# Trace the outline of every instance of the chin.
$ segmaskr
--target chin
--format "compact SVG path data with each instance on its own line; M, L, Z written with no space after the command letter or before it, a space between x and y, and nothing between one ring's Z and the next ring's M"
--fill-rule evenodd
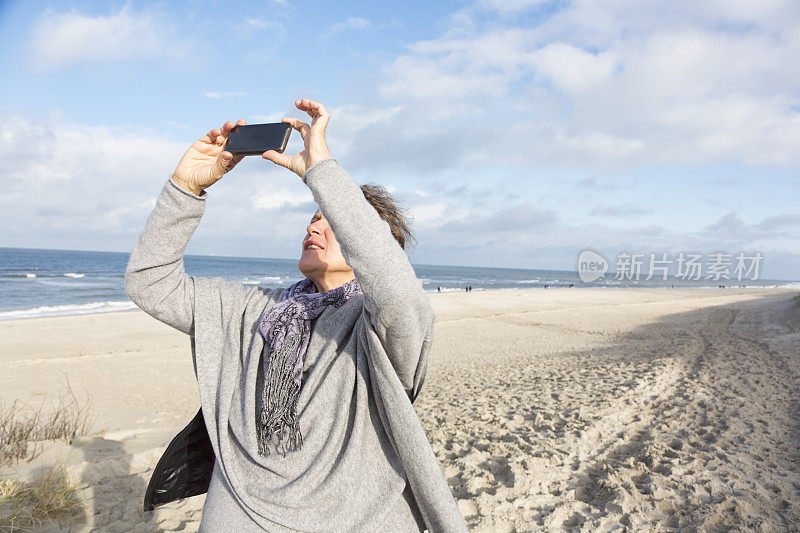
M308 273L319 271L323 271L327 270L328 265L323 262L318 260L300 259L298 262L298 269L302 273L308 277Z

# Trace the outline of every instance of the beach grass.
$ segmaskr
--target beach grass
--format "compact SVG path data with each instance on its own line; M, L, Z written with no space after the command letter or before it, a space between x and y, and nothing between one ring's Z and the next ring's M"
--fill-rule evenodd
M90 412L90 402L88 398L82 402L78 400L67 380L65 389L51 405L51 409L46 409L44 400L37 409L17 400L6 406L0 403L0 466L7 465L24 460L32 460L42 452L44 442L61 439L70 444L78 437L89 433L92 426L92 418Z
M77 487L70 481L62 464L55 464L44 470L34 480L27 482L8 479L0 479L0 531L9 532L34 530L49 520L75 516L81 514L85 506L79 495Z
M90 400L79 401L67 380L64 391L48 406L44 400L36 407L16 400L6 407L0 403L0 466L7 466L23 461L32 461L41 454L47 441L63 440L72 445L77 437L88 434L91 430ZM0 478L0 531L5 532L34 530L49 520L74 516L82 512L85 505L78 493L77 487L70 481L63 462L57 462L46 467L30 480L25 481L6 477Z

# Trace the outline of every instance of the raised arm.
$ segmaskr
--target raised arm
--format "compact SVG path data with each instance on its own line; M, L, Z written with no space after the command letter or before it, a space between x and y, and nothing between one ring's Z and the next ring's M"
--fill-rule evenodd
M184 251L203 214L208 193L204 190L233 168L242 157L235 158L223 149L227 136L234 127L233 122L228 122L220 129L215 129L199 139L185 153L173 175L164 186L142 232L135 241L125 275L125 290L130 299L143 310L161 321L187 334L193 334L194 314L194 288L197 283L212 283L224 291L229 298L244 292L245 287L215 278L208 279L190 277L185 272L183 262ZM244 125L244 120L239 120L238 125Z
M389 226L365 198L361 189L330 155L324 135L330 116L322 104L305 99L294 102L299 109L305 111L313 118L311 126L294 118L285 119L303 136L305 150L293 156L268 151L262 156L297 173L309 187L321 211L336 237L346 262L352 269L364 294L364 317L367 323L377 334L397 375L413 401L423 383L427 364L427 356L431 346L434 316L430 303L404 251L392 235Z
M192 334L194 309L194 280L185 273L183 262L184 251L204 212L206 192L200 197L183 189L170 178L164 186L142 232L133 245L125 276L125 289L128 296L138 307L159 320L187 334Z
M416 396L424 378L435 316L429 300L406 254L392 234L389 226L366 199L360 187L334 159L327 159L312 165L303 177L335 235L347 264L352 268L364 295L364 308L366 319L377 334L402 384L407 391L413 391L412 399Z

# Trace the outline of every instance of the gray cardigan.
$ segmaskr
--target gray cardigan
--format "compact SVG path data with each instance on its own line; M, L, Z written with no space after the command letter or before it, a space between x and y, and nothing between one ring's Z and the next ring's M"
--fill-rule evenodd
M304 364L303 386L296 406L304 439L302 450L263 457L257 453L255 400L264 340L256 328L262 314L279 300L284 290L243 285L220 278L203 278L186 275L183 265L183 253L202 216L208 191L195 196L168 179L144 228L133 247L125 277L127 295L145 312L190 336L192 354L205 420L217 460L217 471L240 506L255 523L270 531L367 531L385 528L407 485L429 531L468 531L410 400L418 395L424 380L433 336L434 312L406 255L353 179L331 158L313 165L302 178L332 229L363 292L337 309L329 305L315 322Z

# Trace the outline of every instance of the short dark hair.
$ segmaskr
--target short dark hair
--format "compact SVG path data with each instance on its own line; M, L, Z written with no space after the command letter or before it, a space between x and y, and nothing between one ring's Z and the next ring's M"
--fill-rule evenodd
M407 242L414 241L414 245L418 244L409 225L409 217L406 211L399 206L397 202L383 186L371 183L367 183L360 186L363 193L368 202L373 206L381 218L388 223L393 236L405 251Z

